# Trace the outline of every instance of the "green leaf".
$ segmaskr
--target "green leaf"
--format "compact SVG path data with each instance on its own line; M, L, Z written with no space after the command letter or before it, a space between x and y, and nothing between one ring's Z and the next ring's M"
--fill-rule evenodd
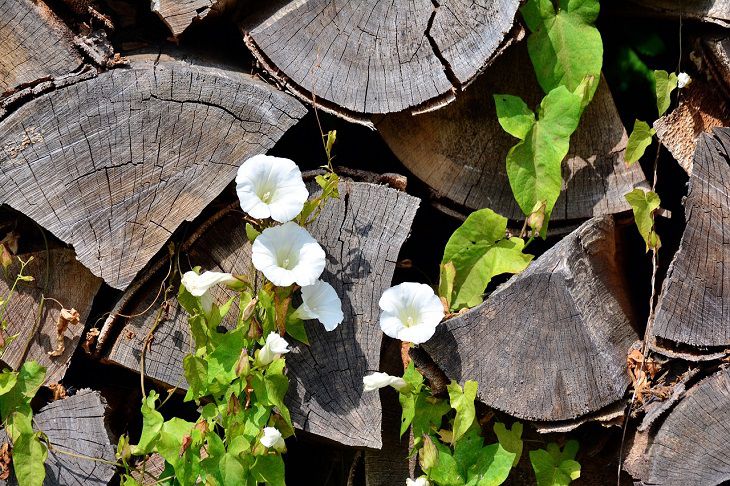
M188 447L183 453L183 445L185 436L191 436L195 424L176 417L174 417L163 424L159 434L156 449L164 459L174 467L176 479L182 484L195 484L201 470L199 449L192 446Z
M155 405L158 395L154 390L150 390L148 397L144 398L141 407L141 412L143 419L143 426L140 438L138 444L132 447L132 453L136 455L143 455L153 451L160 434L164 419L162 415L156 410Z
M671 103L671 94L677 86L677 76L674 72L670 74L663 70L654 70L654 83L657 106L659 116L663 115L669 107Z
M183 363L184 375L189 387L184 399L185 401L196 400L208 394L208 369L206 360L192 354L184 356Z
M561 164L569 149L570 136L577 128L581 114L582 98L568 90L562 85L550 91L543 99L538 110L538 118L523 140L511 148L507 155L507 172L512 190L519 205L525 215L529 215L538 206L545 204L545 223L549 222L549 217L562 188ZM543 237L548 224L544 224Z
M434 440L435 445L438 451L438 460L436 464L428 473L428 477L436 484L440 486L464 486L465 480L460 473L459 466L448 447L438 441Z
M467 485L484 486L496 486L502 484L507 478L515 462L516 454L503 448L501 444L497 443L483 448L476 465L469 472Z
M0 373L0 396L1 396L7 393L16 385L17 381L17 373L7 370Z
M221 478L224 485L233 485L240 484L242 478L246 476L248 472L240 458L234 455L229 452L224 454L221 458L219 464Z
M418 443L424 434L430 434L440 427L443 417L450 411L450 407L447 401L430 396L430 393L423 391L416 396L415 405L415 414L412 424L414 437Z
M651 249L657 249L661 247L661 242L659 237L654 228L654 211L660 207L661 202L659 197L654 191L646 191L640 188L637 188L625 195L627 202L631 205L638 230L645 242L647 252Z
M652 138L656 132L656 131L645 122L639 120L635 120L633 129L628 140L625 155L625 163L629 166L638 161L643 155L647 147L651 144Z
M18 439L14 441L12 451L12 459L13 467L19 486L39 486L43 485L45 477L45 461L47 457L47 447L39 438L37 433L30 434L22 434Z
M528 49L539 83L546 94L559 86L565 86L570 92L574 91L587 75L593 80L588 91L589 99L593 96L599 80L603 56L603 46L600 34L593 24L598 16L600 6L598 0L560 0L557 13L550 0L528 0L521 10L524 18L532 33L528 39Z
M244 343L244 328L238 328L233 331L225 333L215 332L211 335L214 342L214 351L207 356L207 362L208 384L217 383L224 386L228 385L236 376L236 368Z
M400 437L402 437L412 423L415 417L416 401L419 395L415 394L399 394L399 400L402 410L401 418Z
M523 425L518 422L514 423L511 429L507 429L504 423L499 422L494 425L493 429L498 438L499 444L507 451L515 454L513 466L516 466L521 457L523 449L523 442L521 438L523 430Z
M572 481L580 477L580 464L574 460L578 449L578 443L574 440L570 440L565 445L562 452L556 443L548 443L547 450L541 449L530 451L529 455L532 466L536 476L538 486L566 486Z
M456 275L456 269L452 260L448 262L440 264L440 276L438 290L438 294L446 303L446 308L451 308L451 304L454 290L454 283Z
M285 486L285 476L284 463L281 455L265 455L263 456L258 456L252 468L251 472L257 481L264 482L270 486Z
M533 257L522 252L525 243L519 238L505 239L507 219L486 208L474 212L468 216L464 223L453 233L445 247L442 264L453 263L456 272L453 284L454 288L451 306L452 310L478 305L482 299L482 294L493 277L503 273L517 273L525 269Z
M286 322L286 331L288 335L297 340L307 345L310 345L304 321L296 317L295 318L292 314L288 314Z
M453 425L453 442L456 443L459 439L472 425L475 419L475 407L474 403L477 394L478 386L477 381L466 381L463 389L457 382L453 381L447 387L449 395L451 408L456 409L456 414Z
M268 401L273 405L277 407L281 416L282 416L289 427L293 427L289 411L284 403L284 399L289 385L289 380L284 374L285 361L282 357L273 361L268 367L264 379Z
M493 97L495 102L497 115L500 124L505 131L518 139L523 140L535 122L535 116L533 112L521 98L517 96L501 94L495 94Z
M245 226L245 230L248 240L252 243L254 242L256 238L260 235L260 232L254 228L251 224L247 222Z

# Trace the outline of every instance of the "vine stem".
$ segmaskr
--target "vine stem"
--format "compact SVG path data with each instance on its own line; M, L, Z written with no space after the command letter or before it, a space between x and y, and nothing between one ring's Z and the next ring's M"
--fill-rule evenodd
M50 442L46 442L49 451L76 458L80 459L89 460L95 462L103 463L117 467L123 466L117 462L109 461L102 458L95 457L77 453L72 451L63 450L57 446L52 446Z

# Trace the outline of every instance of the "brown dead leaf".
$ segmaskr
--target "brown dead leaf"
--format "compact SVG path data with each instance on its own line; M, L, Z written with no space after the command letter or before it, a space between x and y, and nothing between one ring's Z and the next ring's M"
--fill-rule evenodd
M81 345L83 350L88 354L92 354L91 348L95 343L97 338L101 331L97 328L91 328L86 334L84 341Z
M192 443L192 439L191 435L188 434L183 436L181 448L179 453L179 457L182 457L186 451L190 446Z
M58 383L53 383L48 385L48 388L52 391L53 395L53 401L55 401L67 398L67 393L66 389L62 384Z
M12 458L11 451L9 443L6 442L0 446L0 480L6 480L10 477Z
M660 398L666 394L665 387L653 386L651 381L661 369L661 365L649 355L645 358L641 351L637 349L632 349L627 356L627 362L628 372L631 379L636 399L644 404L644 398L648 395L653 395Z
M80 318L80 314L76 309L72 308L70 309L62 308L57 321L57 338L56 349L48 352L48 355L52 357L57 357L62 355L65 350L64 334L69 325L78 325Z

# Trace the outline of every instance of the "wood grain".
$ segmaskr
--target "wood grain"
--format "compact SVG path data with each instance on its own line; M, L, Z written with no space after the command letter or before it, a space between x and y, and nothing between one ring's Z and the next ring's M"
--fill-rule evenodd
M487 207L511 219L521 220L523 215L512 194L507 176L505 161L508 150L519 141L505 132L498 123L493 94L511 94L521 96L529 106L535 108L543 95L532 69L525 42L507 49L473 85L451 105L435 112L412 116L407 113L392 114L375 121L377 128L389 146L406 167L433 189L437 195L469 210ZM635 187L646 185L645 178L638 164L626 169L624 158L627 136L605 80L601 81L595 97L584 113L580 126L572 138L570 151L563 163L563 188L552 214L552 220L576 219L614 213L630 209L623 196Z
M307 326L311 346L293 344L293 351L286 356L290 382L287 399L295 425L299 428L347 445L377 448L381 447L381 408L378 394L362 392L362 376L378 369L382 334L378 324L378 300L383 290L389 287L400 248L408 234L418 203L416 198L386 187L366 183L344 182L340 186L341 199L329 203L309 230L327 252L327 264L322 278L332 284L342 300L345 320L336 330L328 333L317 322ZM250 251L240 214L229 213L208 227L199 238L186 244L184 260L207 269L251 275ZM145 372L150 377L170 385L187 386L183 377L182 360L191 347L186 315L173 298L145 357ZM105 359L139 371L142 344L155 319L156 308L142 316L114 323L120 333ZM164 264L157 277L151 278L132 295L125 295L114 313L135 314L149 307L159 288L166 269Z
M422 346L448 377L459 381L476 380L479 384L478 397L489 406L519 418L536 421L565 421L594 412L622 398L629 383L626 367L626 357L629 347L639 337L634 327L638 320L631 305L617 250L618 238L613 217L605 216L589 220L537 259L524 271L500 287L481 305L440 325L434 337Z
M244 74L171 60L156 62L133 62L130 69L114 69L92 79L46 94L22 106L0 123L0 170L0 201L24 213L65 242L74 245L78 260L113 287L123 290L184 220L192 220L232 181L241 162L253 154L264 153L305 113L304 107L290 97Z
M200 21L226 1L224 0L154 0L151 5L152 11L156 13L169 29L174 37L178 37L194 22Z
M70 73L82 65L82 58L73 46L73 35L68 29L52 12L42 0L0 0L0 93L34 82Z
M730 0L629 0L634 6L630 7L626 6L622 8L634 8L641 12L649 12L658 15L677 19L681 16L682 18L714 23L726 28L730 27Z
M314 93L320 101L345 111L363 114L396 112L425 104L438 105L454 98L454 92L470 81L497 52L511 28L520 2L516 0L478 0L471 2L456 0L373 1L335 2L328 0L299 0L290 2L274 2L267 15L260 15L243 23L242 27L249 47L266 68L306 100L311 100Z

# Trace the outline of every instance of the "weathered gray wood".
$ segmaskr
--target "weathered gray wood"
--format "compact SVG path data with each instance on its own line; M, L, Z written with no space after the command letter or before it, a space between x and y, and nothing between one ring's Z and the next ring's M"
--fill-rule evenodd
M82 65L82 58L73 46L73 35L53 13L42 0L0 0L0 93L16 88L22 85L70 73Z
M115 466L91 460L73 457L53 450L54 447L64 451L115 462L115 441L105 424L106 402L99 392L85 389L79 391L76 395L51 403L40 410L34 417L34 427L46 434L51 445L46 463L46 477L43 486L107 485L115 473ZM17 481L12 474L7 482L0 481L0 484L6 484L10 486L17 486ZM7 440L3 433L3 441Z
M26 267L24 274L34 277L34 282L21 282L16 292L8 302L6 313L8 328L3 332L6 337L18 334L17 338L9 344L2 354L2 360L16 370L24 361L32 359L47 368L46 383L56 382L63 378L72 355L78 344L94 298L101 284L101 279L97 278L76 260L73 251L66 249L51 249L47 251L21 254L23 261L33 257L33 261ZM67 308L75 308L80 314L80 324L68 327L64 334L65 350L59 357L50 357L47 352L55 350L57 339L57 320L61 309L55 302L46 301L39 315L42 295L58 300ZM17 274L19 266L17 259L6 275L0 271L0 296L5 297Z
M646 12L658 15L677 19L681 16L684 19L688 19L697 20L714 23L724 27L730 27L730 0L630 0L633 6L623 6L624 9L633 8L640 12Z
M727 445L730 440L730 371L725 368L700 382L689 390L661 424L656 434L638 433L638 440L634 439L638 451L630 457L635 463L630 465L633 474L640 474L644 484L673 486L698 485L717 485L730 480L730 463L727 452ZM635 459L643 452L644 463Z
M412 108L433 108L452 100L455 92L471 81L500 48L512 27L519 0L478 0L470 3L458 0L373 1L331 2L327 0L302 0L290 2L275 1L266 15L247 20L242 26L247 44L257 58L268 71L304 99L311 101L313 93L324 107L356 119L359 114L395 112Z
M680 165L689 175L692 171L692 159L701 133L710 133L713 128L721 127L730 125L730 107L718 90L718 86L701 79L694 79L689 86L681 90L681 104L671 112L663 116L653 123L659 140L670 152Z
M566 421L594 412L622 398L629 383L626 367L628 347L639 337L634 327L639 321L631 305L619 252L620 236L611 215L590 219L533 262L522 274L515 276L489 296L486 302L464 314L447 320L439 326L435 336L422 346L449 377L460 381L475 380L479 383L479 398L489 406L523 419L538 421Z
M377 128L389 146L406 167L444 198L470 210L488 207L511 219L522 219L522 213L511 192L505 165L507 151L519 141L505 132L497 120L493 94L511 94L521 96L529 106L536 107L543 93L536 80L527 52L525 42L508 48L469 89L452 104L436 112L412 116L407 113L389 115L376 122ZM639 166L626 167L624 161L627 136L606 83L602 80L592 102L584 113L580 126L572 138L570 151L563 164L563 190L552 213L552 220L576 219L614 213L630 209L623 196L635 187L645 185L645 178Z
M228 0L156 0L151 3L151 8L169 28L174 38L179 36L194 22L202 21L208 14L221 9Z
M730 219L730 128L713 129L713 135L705 134L700 137L694 157L692 174L689 183L689 192L685 202L686 225L681 242L667 273L658 302L655 317L649 331L650 341L657 350L670 349L676 345L693 347L698 354L714 351L707 347L726 348L730 343L730 245L727 226ZM691 355L685 355L685 359L692 359Z
M378 324L378 299L383 290L389 287L400 247L408 234L418 203L416 198L383 186L348 181L340 184L341 199L329 203L309 230L327 252L327 265L322 278L333 285L342 300L345 320L336 330L328 333L320 324L307 325L311 346L293 344L293 351L286 356L291 386L287 399L295 425L304 430L349 445L379 448L381 444L381 408L378 394L362 392L362 376L378 369L382 334ZM228 213L186 244L182 261L208 269L251 275L250 250L240 213ZM145 371L148 376L168 384L185 386L181 361L191 348L186 312L179 308L173 298L145 356ZM135 319L111 321L104 327L116 326L119 334L106 356L107 360L135 370L140 370L141 347L156 317L157 304L147 313ZM136 314L149 307L158 291L167 266L163 265L158 276L150 279L131 295L125 295L113 313Z
M730 37L707 37L702 40L701 45L703 55L713 76L720 84L725 93L727 99L730 99Z
M25 104L0 123L0 170L0 201L24 213L64 241L73 245L80 261L114 288L124 289L184 220L192 220L234 178L238 165L251 155L267 151L305 112L305 108L289 96L241 73L165 59L158 62L133 62L130 69L113 69L95 78L60 89Z

